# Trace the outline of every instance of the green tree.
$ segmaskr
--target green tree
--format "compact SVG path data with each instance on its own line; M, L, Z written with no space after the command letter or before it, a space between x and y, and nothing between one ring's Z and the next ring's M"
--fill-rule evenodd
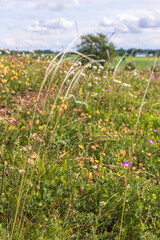
M93 59L97 60L101 60L103 59L107 61L111 61L116 54L115 45L114 47L113 43L109 43L109 40L106 35L99 33L95 34L97 35L89 34L85 35L81 37L81 43L76 47L78 47L78 51L86 55L88 55L92 57Z

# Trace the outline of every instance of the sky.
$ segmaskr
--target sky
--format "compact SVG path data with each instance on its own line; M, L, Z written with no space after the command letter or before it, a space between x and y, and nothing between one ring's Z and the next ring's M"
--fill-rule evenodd
M98 33L102 33L109 37L114 33L110 40L117 48L122 48L127 49L131 48L154 49L160 49L160 0L86 0L0 0L0 27L1 31L0 38L0 49L22 50L49 49L53 51L61 51L67 48L72 41L71 49L76 49L76 45L80 42L80 36L90 33L94 34Z

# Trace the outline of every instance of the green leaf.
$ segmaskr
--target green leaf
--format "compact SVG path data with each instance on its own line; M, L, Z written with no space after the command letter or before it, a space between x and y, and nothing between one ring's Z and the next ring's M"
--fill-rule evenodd
M40 173L40 174L44 174L45 172L45 168L44 164L43 164L41 159L39 157L38 160L38 166Z
M46 179L49 179L52 174L58 165L59 164L54 164L50 170L46 177Z

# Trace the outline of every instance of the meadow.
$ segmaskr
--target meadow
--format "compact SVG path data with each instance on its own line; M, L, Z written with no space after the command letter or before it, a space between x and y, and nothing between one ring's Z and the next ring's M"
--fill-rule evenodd
M83 56L77 58L67 57L65 52L54 58L44 55L39 56L34 53L11 56L9 53L0 56L0 177L0 239L7 240L56 240L77 239L106 240L110 239L121 240L134 240L149 239L156 240L160 239L160 184L159 180L160 160L160 144L159 140L160 132L160 72L154 70L155 58L144 59L127 58L118 65L119 58L104 66L88 57L86 66L81 64ZM133 70L124 67L131 60L135 67Z

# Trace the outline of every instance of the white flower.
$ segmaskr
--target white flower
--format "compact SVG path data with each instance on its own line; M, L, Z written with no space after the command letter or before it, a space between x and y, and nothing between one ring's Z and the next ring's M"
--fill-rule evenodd
M34 165L34 160L30 158L28 158L27 162L32 165Z
M21 173L26 172L24 171L26 170L22 169L18 171L20 172L18 173Z
M114 79L113 81L117 83L121 83L121 81Z
M94 169L97 169L97 165L91 167Z
M96 70L97 68L97 66L93 66L93 70Z
M130 87L131 87L131 85L126 83L123 83L123 86Z
M98 68L101 69L103 70L104 68L102 65Z

